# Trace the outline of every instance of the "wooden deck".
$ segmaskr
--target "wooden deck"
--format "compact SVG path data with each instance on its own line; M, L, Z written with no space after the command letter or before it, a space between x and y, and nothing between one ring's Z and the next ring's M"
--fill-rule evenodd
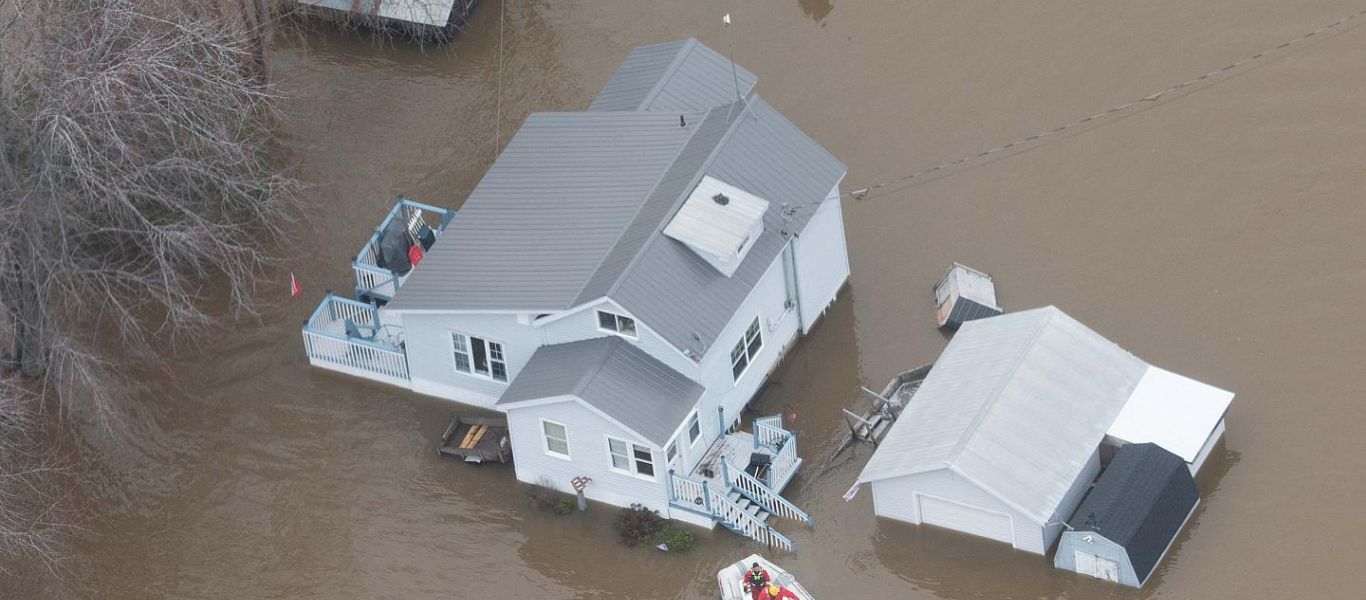
M459 458L468 463L479 464L486 462L506 463L511 462L512 456L507 424L504 418L486 417L456 416L451 422L443 435L442 444L438 449L439 454Z

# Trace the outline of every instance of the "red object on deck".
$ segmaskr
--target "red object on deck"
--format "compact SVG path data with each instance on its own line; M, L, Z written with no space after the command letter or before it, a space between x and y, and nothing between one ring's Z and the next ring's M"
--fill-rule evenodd
M290 286L290 292L291 298L296 299L300 297L302 292L301 286L293 273L291 273Z
M420 246L416 245L411 245L408 251L408 257L412 266L417 266L425 256Z

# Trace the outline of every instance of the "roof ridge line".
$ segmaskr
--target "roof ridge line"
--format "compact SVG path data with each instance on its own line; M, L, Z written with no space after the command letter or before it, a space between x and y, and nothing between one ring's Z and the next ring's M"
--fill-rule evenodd
M585 372L573 389L573 392L576 397L582 398L582 393L599 375L612 355L615 354L618 345L622 342L621 338L613 336L600 336L604 338L608 338L607 343L608 347L604 356L591 371Z
M715 107L709 113L725 108L729 111L737 102L743 105L740 112L728 126L726 131L711 150L706 158L684 187L686 191L675 198L665 216L672 216L693 191L716 159L722 149L736 132L745 115L751 111L751 103L748 98L719 107ZM621 274L608 289L604 295L610 298L618 291L621 283L639 262L647 249L659 239L660 233L666 226L669 219L666 218L656 225L645 242L622 270ZM751 94L751 98L757 98L757 94Z
M633 112L650 112L645 107L651 105L666 84L672 78L687 56L691 54L700 42L694 37L690 37L682 41L682 45L660 77Z
M947 464L955 464L958 458L970 439L974 437L978 427L990 412L990 408L996 404L1003 390L1011 381L1013 377L1028 356L1036 347L1039 339L1057 314L1062 312L1055 307L1049 307L1053 309L1043 321L1028 343L1025 350L996 388L993 391L987 402L983 404L965 430L967 434L960 439L946 459Z
M700 130L706 119L706 115L688 135L687 139L679 146L672 158L661 172L632 215L621 228L612 245L602 256L589 275L575 292L572 300L575 304L563 310L570 310L586 302L579 298L612 254L612 250L619 246L623 237L630 230L631 226L644 210L650 197L660 185L678 159ZM616 281L603 296L610 298L610 292L616 289ZM653 114L646 111L631 111L626 114ZM634 263L634 255L632 262L628 264L627 268Z

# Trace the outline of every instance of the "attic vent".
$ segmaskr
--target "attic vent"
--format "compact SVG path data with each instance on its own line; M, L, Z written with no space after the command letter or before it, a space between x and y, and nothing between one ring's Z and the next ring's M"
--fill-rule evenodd
M717 205L725 206L729 204L730 198L723 194L718 193L711 198Z

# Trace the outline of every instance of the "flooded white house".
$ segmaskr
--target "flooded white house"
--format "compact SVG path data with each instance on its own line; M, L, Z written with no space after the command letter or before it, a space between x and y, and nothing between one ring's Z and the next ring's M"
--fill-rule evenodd
M672 518L710 527L716 523L781 548L792 544L766 522L771 514L809 523L811 517L779 495L801 464L794 434L784 429L781 416L754 419L751 432L736 432L741 413L793 342L815 324L850 275L839 191L846 167L751 91L757 77L695 40L635 48L585 112L533 114L527 119L456 214L404 200L360 253L356 263L357 301L330 295L303 329L312 364L507 414L517 479L569 491L571 478L589 477L588 498L621 506L639 502Z

